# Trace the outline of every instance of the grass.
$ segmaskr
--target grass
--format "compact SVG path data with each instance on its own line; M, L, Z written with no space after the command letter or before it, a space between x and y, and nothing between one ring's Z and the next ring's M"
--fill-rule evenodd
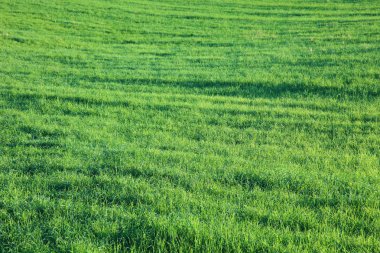
M380 1L253 1L246 0L178 1L62 1L52 0L14 1L2 0L0 7L0 252L380 252Z

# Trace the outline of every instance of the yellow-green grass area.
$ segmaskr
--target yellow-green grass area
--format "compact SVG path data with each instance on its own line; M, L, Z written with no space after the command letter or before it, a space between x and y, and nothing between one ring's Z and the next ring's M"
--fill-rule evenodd
M0 252L353 252L380 253L380 1L282 1L224 0L191 1L165 0L156 1L36 0L0 0Z

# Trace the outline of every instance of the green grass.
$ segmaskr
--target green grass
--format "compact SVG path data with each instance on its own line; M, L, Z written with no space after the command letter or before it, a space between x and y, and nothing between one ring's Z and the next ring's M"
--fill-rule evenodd
M0 8L0 252L335 252L380 252L380 1L261 1L239 0L185 1L164 0L160 1L73 1L43 0L23 1L1 0Z

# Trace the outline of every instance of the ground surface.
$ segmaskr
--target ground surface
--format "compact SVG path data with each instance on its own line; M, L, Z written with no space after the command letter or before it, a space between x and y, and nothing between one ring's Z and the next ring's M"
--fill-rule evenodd
M19 1L1 0L0 9L0 252L121 252L126 251L239 252L380 252L380 1L261 1L239 0L191 1Z

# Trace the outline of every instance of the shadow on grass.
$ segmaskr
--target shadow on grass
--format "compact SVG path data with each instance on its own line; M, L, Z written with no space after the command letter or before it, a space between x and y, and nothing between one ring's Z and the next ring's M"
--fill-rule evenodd
M379 97L380 91L377 87L349 87L327 86L318 86L300 82L296 83L285 82L276 84L272 83L249 82L241 81L218 81L196 80L188 80L174 81L162 79L128 78L111 78L85 77L81 80L97 83L118 83L126 85L148 85L159 86L180 87L180 88L193 90L197 93L208 95L235 96L250 98L267 98L290 97L317 97L341 99L348 99L352 100L359 99L366 99L371 100Z

